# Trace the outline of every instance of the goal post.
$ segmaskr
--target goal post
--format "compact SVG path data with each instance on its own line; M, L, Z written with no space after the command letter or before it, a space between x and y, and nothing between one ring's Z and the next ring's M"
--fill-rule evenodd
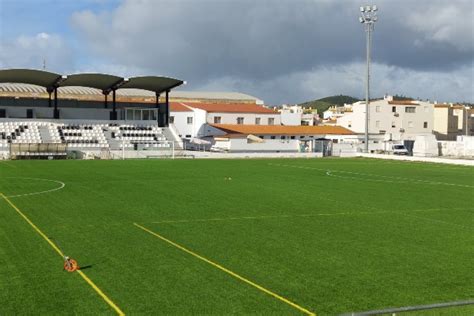
M176 155L176 145L174 141L165 140L167 141L161 141L151 144L134 144L134 148L130 148L137 153L137 158L168 158L175 159Z

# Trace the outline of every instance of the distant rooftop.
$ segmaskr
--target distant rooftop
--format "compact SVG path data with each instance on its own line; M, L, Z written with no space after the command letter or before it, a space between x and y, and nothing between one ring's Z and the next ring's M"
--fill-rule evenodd
M258 104L263 104L263 100L257 98L246 94L235 92L215 92L193 91L184 91L172 90L170 93L170 98L175 100L182 99L187 101L194 100L211 100L237 102L250 102ZM42 97L47 96L46 88L35 85L19 83L0 83L0 96L11 96L17 94L21 94L27 97ZM77 97L81 100L83 97L94 98L102 98L103 95L101 90L93 88L76 86L58 87L58 94L60 98L63 97L72 98ZM117 89L117 97L121 97L142 98L144 102L155 97L155 93L151 91L136 89Z

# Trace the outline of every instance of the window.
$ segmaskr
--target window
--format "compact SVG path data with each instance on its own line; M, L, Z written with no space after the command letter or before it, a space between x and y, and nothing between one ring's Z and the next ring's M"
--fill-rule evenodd
M187 138L191 138L191 135L187 134L189 135L184 136Z
M174 116L170 116L169 118L169 122L170 124L174 124Z
M264 135L260 135L259 138L264 139Z
M193 124L193 117L187 117L187 124L189 125Z
M413 122L411 121L408 122L408 127L411 128L413 127Z
M141 110L134 110L134 120L141 120Z
M149 120L149 111L147 110L143 110L142 115L142 120Z
M290 136L290 137L293 141L295 138L295 136Z
M378 129L380 126L380 121L376 121L375 124L375 125Z
M304 139L306 137L304 136L300 136L300 139Z
M349 120L348 125L349 128L352 127L352 122L350 121Z
M255 120L255 125L260 125L261 123L261 118L258 118L258 116Z
M244 124L244 118L242 117L238 117L237 120L237 124L241 125Z
M405 107L405 112L408 113L415 113L415 109L417 108L414 107Z
M216 116L215 118L214 116L214 124L220 124L221 122L221 117L220 116Z
M392 122L391 126L392 128L396 128L396 123L394 122Z
M428 122L424 122L423 124L423 128L428 128Z
M276 119L272 118L268 118L268 125L274 125L274 120Z
M276 137L274 136L269 137L272 139L276 139Z
M280 137L282 140L286 139L286 136L282 136Z
M133 120L134 118L134 111L131 109L127 109L126 114L126 119L129 120Z
M380 112L381 111L381 107L380 106L376 106L376 112Z
M394 106L392 106L392 113L396 113L396 107Z

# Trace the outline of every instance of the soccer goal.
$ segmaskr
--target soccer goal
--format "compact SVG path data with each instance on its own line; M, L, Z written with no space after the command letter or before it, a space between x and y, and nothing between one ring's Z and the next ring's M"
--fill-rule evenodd
M121 159L126 159L133 158L137 159L144 158L167 158L174 159L176 155L176 146L175 142L171 141L160 141L155 143L131 143L127 144L125 143L121 146L120 155Z

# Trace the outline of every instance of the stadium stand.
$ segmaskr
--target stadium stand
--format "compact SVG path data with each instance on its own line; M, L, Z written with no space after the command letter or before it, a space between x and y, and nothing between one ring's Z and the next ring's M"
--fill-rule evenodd
M82 122L65 122L35 121L29 120L27 121L14 121L0 122L0 152L9 152L13 159L40 157L47 156L60 157L65 156L67 151L96 150L136 150L141 149L156 150L169 149L174 139L165 135L166 128L159 127L155 124L123 124L116 122L112 123Z
M175 88L182 85L184 81L167 77L149 76L125 78L107 74L94 73L63 75L45 71L30 69L0 69L0 158L25 159L37 158L48 159L69 157L74 158L91 157L95 159L138 158L153 156L174 155L174 148L181 148L182 141L169 123L169 94ZM133 95L134 91L141 91L139 95L145 94L145 99Z

